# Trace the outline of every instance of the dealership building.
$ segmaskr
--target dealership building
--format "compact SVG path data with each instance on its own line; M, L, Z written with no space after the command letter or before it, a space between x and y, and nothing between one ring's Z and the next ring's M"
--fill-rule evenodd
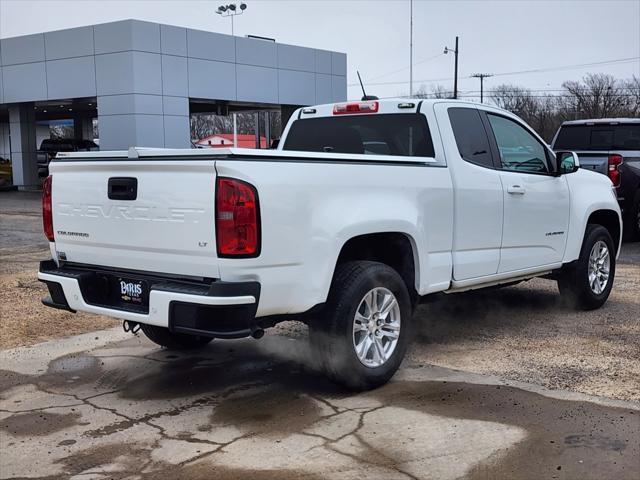
M346 55L342 53L279 43L271 39L234 36L136 20L121 21L10 38L0 39L0 157L11 160L14 184L23 187L36 186L39 182L37 172L38 147L42 138L48 136L48 125L63 121L72 126L72 138L93 140L96 119L100 150L125 149L131 146L188 148L191 144L190 115L208 113L226 116L238 112L254 112L257 120L261 112L280 111L283 123L298 106L346 100ZM259 126L255 137L260 138ZM256 146L264 146L258 139Z

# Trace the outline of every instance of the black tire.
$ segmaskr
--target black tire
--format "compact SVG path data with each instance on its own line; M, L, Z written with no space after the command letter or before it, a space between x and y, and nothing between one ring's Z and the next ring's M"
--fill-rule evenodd
M149 340L165 348L172 350L191 350L201 348L205 346L211 342L214 338L170 332L167 328L144 324L140 324L140 328Z
M558 279L558 287L561 294L571 305L578 309L585 310L592 310L601 307L606 301L611 291L615 275L615 247L611 236L607 229L600 225L588 224L586 230L579 258L570 264L564 266ZM590 256L593 246L600 241L604 242L608 248L610 265L608 281L601 293L595 293L592 289L589 282L589 268Z
M310 341L315 355L321 360L323 368L329 378L348 389L359 391L372 389L387 383L398 369L406 352L411 332L412 307L407 287L398 273L390 267L381 263L366 261L357 261L338 265L323 312L310 324ZM366 293L378 287L382 287L393 293L399 307L400 323L399 335L395 348L386 361L379 366L365 366L359 359L354 347L354 321L356 312Z
M625 211L624 226L625 237L630 241L640 241L640 190L637 191L635 196L628 211Z

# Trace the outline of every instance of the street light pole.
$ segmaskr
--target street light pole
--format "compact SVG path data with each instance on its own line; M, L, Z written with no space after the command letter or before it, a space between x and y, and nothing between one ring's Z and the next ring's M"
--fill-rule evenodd
M410 59L410 69L409 96L412 97L413 95L413 0L410 0L410 43L409 47Z
M445 46L444 50L444 54L451 52L453 52L455 56L454 71L454 85L453 98L456 99L458 98L458 87L457 89L458 81L458 66L459 44L459 38L460 37L456 36L455 41L455 49L451 49Z
M494 75L490 74L482 73L477 73L472 75L471 76L471 77L480 79L480 100L482 104L483 102L483 84L484 78L492 77Z
M460 37L456 36L455 45L455 58L454 79L454 99L458 99L458 66L459 44L459 38Z

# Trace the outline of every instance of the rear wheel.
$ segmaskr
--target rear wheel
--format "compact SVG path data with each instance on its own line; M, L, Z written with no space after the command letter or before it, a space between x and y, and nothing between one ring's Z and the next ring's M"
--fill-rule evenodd
M406 285L398 273L387 265L375 262L362 261L342 263L337 268L324 312L310 326L310 337L314 352L321 360L326 373L333 381L354 390L365 390L377 387L387 382L398 369L406 352L411 326L411 304Z
M600 225L589 224L587 228L581 250L580 257L574 262L565 266L562 271L558 280L558 285L561 295L577 308L587 310L596 309L603 305L611 292L615 274L615 250L611 236L606 228Z
M196 336L172 332L167 328L144 324L140 324L140 328L151 341L161 346L171 350L189 350L201 348L211 342L213 339L209 337Z

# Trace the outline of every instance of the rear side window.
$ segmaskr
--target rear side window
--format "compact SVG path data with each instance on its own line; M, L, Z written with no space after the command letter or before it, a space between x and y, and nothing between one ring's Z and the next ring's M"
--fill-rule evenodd
M488 139L479 111L472 108L450 108L448 112L458 149L461 157L465 160L469 162L490 168L494 168L494 164Z
M293 123L287 135L283 149L300 151L405 156L414 156L435 157L434 148L425 117L420 114L391 114L349 115L334 117L326 117L298 120Z
M572 125L562 126L559 132L554 145L554 150L576 150L580 151L599 150L640 150L640 124L621 124L617 125L603 124L598 124L594 125Z

